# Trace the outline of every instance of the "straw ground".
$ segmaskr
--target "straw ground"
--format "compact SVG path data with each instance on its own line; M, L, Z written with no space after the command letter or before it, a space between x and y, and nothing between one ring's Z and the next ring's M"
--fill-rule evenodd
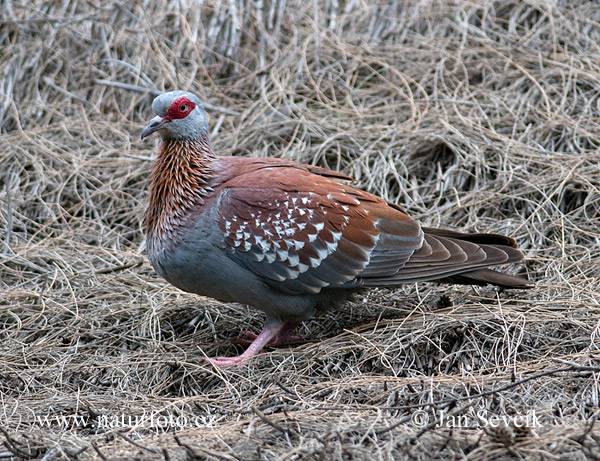
M0 400L0 458L199 459L581 459L600 455L598 413L599 385L600 185L600 10L593 1L403 1L397 2L323 1L93 1L71 0L14 2L0 1ZM144 256L143 220L149 164L158 140L139 141L155 93L176 88L193 90L209 103L213 144L219 154L281 157L326 166L353 176L357 185L404 206L426 225L511 235L527 253L527 263L511 268L535 281L535 289L519 292L428 284L368 292L343 309L302 325L305 342L266 351L245 367L218 370L200 364L204 356L240 353L234 341L242 329L259 329L262 316L248 308L182 293L156 276Z

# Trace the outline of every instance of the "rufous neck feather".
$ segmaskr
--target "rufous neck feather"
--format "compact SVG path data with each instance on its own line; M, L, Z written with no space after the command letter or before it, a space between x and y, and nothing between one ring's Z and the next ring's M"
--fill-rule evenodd
M146 216L146 226L148 234L158 237L165 233L171 233L185 223L187 212L203 203L203 196L212 190L208 185L212 175L211 162L216 157L209 143L207 138L191 140L181 140L165 139L161 145L159 153L153 165L150 181L150 198Z

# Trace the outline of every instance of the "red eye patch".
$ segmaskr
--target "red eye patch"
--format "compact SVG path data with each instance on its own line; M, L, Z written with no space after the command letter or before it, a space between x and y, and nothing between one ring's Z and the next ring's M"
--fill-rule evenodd
M196 106L196 104L187 98L182 96L174 101L169 108L165 118L169 120L176 119L182 119L186 117Z

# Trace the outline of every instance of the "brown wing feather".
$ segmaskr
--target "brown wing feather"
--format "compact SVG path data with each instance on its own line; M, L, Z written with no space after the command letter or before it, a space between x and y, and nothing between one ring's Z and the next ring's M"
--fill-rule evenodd
M371 252L376 245L380 235L377 225L379 218L362 203L361 199L375 203L382 200L324 176L318 176L302 169L276 166L250 170L224 183L219 212L219 226L223 232L230 256L240 264L262 277L264 281L275 289L290 293L317 293L324 287L337 287L353 285L357 276L369 263ZM411 255L415 248L414 244L410 249Z

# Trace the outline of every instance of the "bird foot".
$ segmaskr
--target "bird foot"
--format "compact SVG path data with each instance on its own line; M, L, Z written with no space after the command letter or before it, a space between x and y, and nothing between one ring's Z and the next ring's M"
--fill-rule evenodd
M249 346L245 352L238 356L232 357L226 357L206 358L204 361L205 364L210 364L217 367L221 367L242 364L262 350L267 344L272 345L278 345L290 338L289 332L295 328L297 324L293 323L287 323L274 326L265 326L258 336L250 332L243 332L252 340Z

